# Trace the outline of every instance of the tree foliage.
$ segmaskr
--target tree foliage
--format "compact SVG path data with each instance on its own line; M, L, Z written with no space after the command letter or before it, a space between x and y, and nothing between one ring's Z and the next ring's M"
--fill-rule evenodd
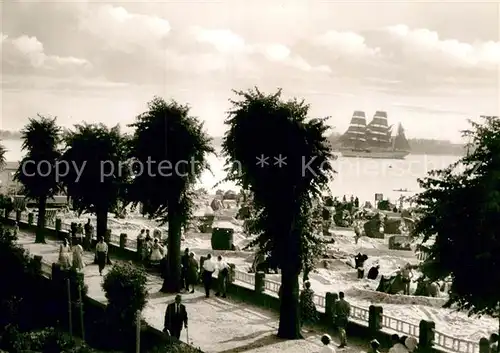
M21 161L14 178L22 184L22 192L25 196L38 202L38 214L36 236L36 242L44 243L45 221L46 207L47 199L52 197L58 193L61 189L61 184L58 179L56 164L61 156L60 146L61 140L61 130L56 122L56 118L51 118L38 115L37 118L30 118L25 127L21 130L22 146L22 150L27 152L25 156Z
M108 306L112 313L117 315L119 320L114 324L123 326L125 325L134 326L137 311L141 311L146 306L148 293L147 286L147 277L144 271L140 268L128 263L121 264L117 262L105 276L102 285L106 297L108 301Z
M498 314L500 307L500 264L499 260L500 246L500 231L498 225L500 213L500 120L496 117L482 117L483 123L471 122L472 128L464 132L464 136L468 138L472 147L470 153L445 169L432 171L427 177L418 181L424 191L416 196L417 212L421 215L416 224L415 233L424 235L424 241L435 237L435 241L429 250L429 256L422 266L423 273L431 280L441 280L450 276L452 280L449 305L455 305L460 309L479 314Z
M253 206L257 215L254 226L259 232L258 241L260 248L271 254L282 269L282 289L279 336L285 338L300 338L298 315L298 275L305 266L309 266L308 257L315 247L314 228L309 217L312 210L326 189L333 172L331 147L325 135L327 128L324 119L308 119L309 105L296 99L286 101L281 98L281 90L274 94L267 95L256 89L244 92L234 91L239 100L230 100L233 106L226 121L229 128L223 140L223 150L226 160L227 179L235 182L246 190L250 190L253 196Z
M61 159L69 166L68 174L62 177L62 181L72 201L73 206L79 213L86 212L96 213L97 219L96 236L104 236L107 226L107 214L109 209L114 209L124 194L130 175L128 166L126 162L128 153L128 145L126 137L121 133L119 126L109 128L102 124L75 125L75 130L67 132L64 138L67 147Z
M6 164L5 153L6 155L6 150L3 144L0 143L0 170L4 168ZM1 143L1 139L0 141Z
M167 102L161 98L155 97L148 105L148 110L137 117L136 123L130 125L136 129L132 140L131 157L139 163L133 163L135 177L128 196L131 201L143 203L145 212L152 218L157 218L163 223L168 222L168 271L162 291L171 292L178 292L180 288L180 243L182 226L187 226L191 215L192 206L193 188L196 182L204 170L210 169L205 157L209 153L214 153L210 137L204 132L203 125L198 118L190 115L189 106L180 104L174 101Z

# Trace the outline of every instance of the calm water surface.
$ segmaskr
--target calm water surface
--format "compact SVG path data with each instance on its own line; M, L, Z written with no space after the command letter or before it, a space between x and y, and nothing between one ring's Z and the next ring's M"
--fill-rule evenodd
M375 193L382 193L386 199L397 200L402 194L410 195L419 191L417 179L426 176L430 170L443 168L456 161L460 157L454 156L416 155L410 155L403 160L360 159L339 157L333 164L337 173L330 185L332 193L337 196L350 195L358 196L361 201L373 201ZM216 184L224 179L225 175L223 168L224 164L223 159L211 155L208 159L213 173L205 172L202 176L200 185L209 190L235 188L233 183L223 183L218 186ZM11 161L20 160L23 154L21 150L21 140L6 140L2 142L7 149L6 160ZM405 193L393 191L397 189L408 189Z

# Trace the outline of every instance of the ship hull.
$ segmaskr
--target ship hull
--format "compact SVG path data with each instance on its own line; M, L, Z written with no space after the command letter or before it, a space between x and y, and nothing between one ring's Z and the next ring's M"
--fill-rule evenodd
M342 149L340 152L343 157L352 158L359 158L380 159L403 159L411 153L407 151L383 150L362 150Z

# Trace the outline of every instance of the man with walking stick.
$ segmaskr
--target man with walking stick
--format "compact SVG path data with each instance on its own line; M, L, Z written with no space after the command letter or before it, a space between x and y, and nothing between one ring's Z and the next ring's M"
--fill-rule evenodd
M187 331L188 325L188 317L187 312L185 306L181 302L181 295L176 295L175 302L168 305L165 314L164 328L163 332L169 332L171 336L180 339L180 335L182 330L183 323Z

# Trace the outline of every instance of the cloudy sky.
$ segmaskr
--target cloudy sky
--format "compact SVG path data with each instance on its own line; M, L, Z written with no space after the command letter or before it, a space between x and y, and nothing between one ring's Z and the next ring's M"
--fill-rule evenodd
M499 5L492 2L353 2L302 0L273 0L179 1L112 3L73 1L48 2L6 0L1 4L2 106L1 129L19 129L36 113L55 115L61 125L68 126L81 121L128 124L146 107L146 102L156 95L191 104L193 113L204 120L210 134L220 136L224 131L224 119L232 89L244 89L255 86L270 92L282 87L286 96L304 97L311 105L311 116L331 116L329 122L339 133L344 131L354 110L363 110L371 117L376 110L388 110L390 123L402 122L410 137L444 138L457 141L468 119L484 114L498 114L500 48Z

